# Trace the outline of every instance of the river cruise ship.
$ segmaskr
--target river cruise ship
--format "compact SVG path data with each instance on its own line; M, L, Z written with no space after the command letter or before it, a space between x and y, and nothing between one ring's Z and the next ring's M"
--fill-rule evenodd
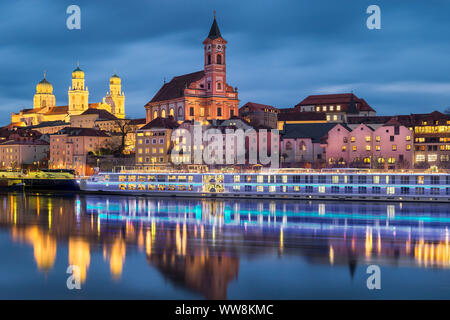
M296 169L280 169L255 172L164 172L156 171L152 172L133 170L122 170L118 172L101 172L89 178L80 181L80 190L87 192L94 192L114 194L129 194L155 196L207 197L242 198L316 199L349 200L414 201L431 201L450 202L450 174L437 172L378 172L371 170L323 170L319 171Z

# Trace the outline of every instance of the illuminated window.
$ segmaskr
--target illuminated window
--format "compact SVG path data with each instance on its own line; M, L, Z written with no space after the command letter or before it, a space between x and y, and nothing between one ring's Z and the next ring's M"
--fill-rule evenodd
M235 175L234 178L234 182L240 182L240 176L239 175Z
M379 142L381 141L381 137L380 136L376 136L376 141Z
M371 161L370 157L365 157L364 159L364 163L370 163Z
M346 151L346 146L342 146L342 151Z
M395 194L395 187L387 187L386 190L387 194Z
M326 186L319 186L318 188L318 192L321 193L325 193L326 188L324 187Z
M425 155L416 155L416 162L424 162L425 160Z
M379 184L380 182L380 176L373 176L373 183L375 184Z
M257 178L257 182L259 183L263 183L264 181L264 176L260 175L258 175Z
M269 192L276 192L276 186L271 185L270 187L269 185Z
M389 157L388 159L388 163L393 164L395 163L395 158L393 157Z
M417 176L416 179L416 184L424 184L424 176Z
M411 136L406 136L406 141L410 141L411 140Z
M380 151L381 149L381 148L378 144L376 147L376 151Z
M411 150L411 145L409 144L407 145L406 146L406 150L409 150L407 151Z
M323 110L324 112L327 110L326 106L323 106L322 108L322 112Z
M365 140L366 138L366 142L370 142L371 141L371 137L370 136L366 136Z
M370 145L366 145L366 151L370 151L371 150L371 146Z
M352 146L352 151L357 151L357 146Z
M397 146L396 145L392 145L392 151L396 151L397 150Z
M128 176L128 181L134 181L132 182L136 181L136 176L132 175Z
M318 105L316 108L316 112L319 112L320 111L320 107Z
M264 187L262 186L257 186L257 192L263 192L264 191Z
M381 158L378 158L378 163L381 163L379 164L385 163L385 159L383 157L379 157Z
M339 183L339 176L332 176L332 183Z
M356 141L355 137L351 137L351 142L355 142Z
M340 111L341 110L341 106L339 105L337 105L336 108L337 111Z
M334 111L334 107L332 104L330 107L329 105L329 110L332 111Z
M288 179L286 175L282 176L282 183L287 183Z
M337 115L333 115L333 120L336 121L337 121Z
M437 155L435 154L430 154L432 155L428 155L428 160L429 162L433 162L437 160Z
M136 190L136 185L134 184L129 184L128 186L128 190Z

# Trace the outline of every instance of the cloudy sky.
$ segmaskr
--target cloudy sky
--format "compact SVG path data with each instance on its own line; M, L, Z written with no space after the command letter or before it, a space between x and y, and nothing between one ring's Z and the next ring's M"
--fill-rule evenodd
M239 90L241 105L248 101L270 104L279 107L291 107L310 94L353 92L364 99L382 115L398 113L416 113L447 109L450 104L450 24L448 17L450 2L445 0L375 0L231 0L227 1L207 0L9 0L0 2L0 107L6 114L0 121L0 125L8 124L10 112L31 107L36 84L42 79L43 70L47 70L47 78L53 85L58 105L67 105L67 91L71 81L71 73L78 61L85 72L90 94L90 102L99 102L108 90L108 78L116 71L121 76L126 98L126 112L129 117L144 117L144 106L158 90L165 79L169 80L174 76L201 70L203 66L203 41L207 35L212 22L213 10L217 10L217 18L222 35L228 41L227 58L228 83ZM381 30L370 30L366 27L367 7L375 3L381 7ZM81 9L81 30L68 30L66 26L67 6L77 4Z

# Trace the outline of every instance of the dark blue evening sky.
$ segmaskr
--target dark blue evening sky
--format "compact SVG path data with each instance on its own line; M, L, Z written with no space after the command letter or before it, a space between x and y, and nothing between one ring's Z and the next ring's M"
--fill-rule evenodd
M364 0L246 0L242 1L190 0L111 0L107 1L95 0L6 0L0 2L0 107L5 113L0 125L8 124L10 112L31 107L36 84L42 79L43 70L47 70L47 78L53 85L58 105L67 105L67 89L71 83L71 73L78 61L86 74L86 82L90 92L89 102L99 102L108 90L108 78L116 71L122 78L126 99L126 112L129 117L144 117L144 106L163 84L164 77L169 80L174 76L201 70L203 66L203 51L202 42L208 34L214 10L223 36L228 42L227 57L228 84L239 89L241 105L248 101L270 104L279 107L291 107L310 94L353 92L364 99L382 115L429 112L437 109L442 111L450 105L450 41L449 1L425 0L368 1ZM82 12L81 30L67 30L66 25L66 8L71 4L79 5ZM369 30L366 26L366 9L372 3L381 7L381 30Z

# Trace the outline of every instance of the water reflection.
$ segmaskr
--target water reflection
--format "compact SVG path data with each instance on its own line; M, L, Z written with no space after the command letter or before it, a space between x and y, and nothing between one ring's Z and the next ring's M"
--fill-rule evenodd
M59 245L61 250L67 250L68 265L77 265L80 269L81 283L87 282L92 254L100 252L109 268L112 280L119 281L123 275L128 252L138 250L145 257L148 264L173 284L211 299L226 299L229 284L238 279L241 258L248 257L269 256L279 258L285 256L299 256L311 263L332 266L346 265L352 277L359 264L371 264L405 266L420 268L450 268L449 230L450 218L447 204L375 203L283 201L257 200L252 201L155 199L136 197L108 196L58 196L7 194L0 196L0 225L9 231L13 242L32 245L36 267L45 274L54 267Z

